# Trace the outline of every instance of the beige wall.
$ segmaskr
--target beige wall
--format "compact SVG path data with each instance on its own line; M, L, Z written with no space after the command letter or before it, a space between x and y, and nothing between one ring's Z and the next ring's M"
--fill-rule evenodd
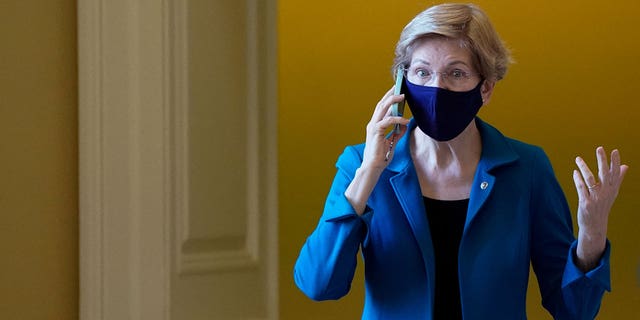
M76 16L75 1L70 0L44 1L1 1L0 6L0 121L0 211L1 216L0 229L0 319L77 319L78 294L77 163L77 143Z
M517 63L497 86L490 105L481 110L480 115L508 135L543 147L549 155L572 208L576 206L577 198L571 177L575 156L583 154L593 166L595 162L594 150L597 145L620 148L622 157L631 167L611 217L608 233L612 243L612 293L605 296L599 319L640 319L640 281L637 277L640 260L640 243L637 230L640 225L639 202L640 183L637 172L640 161L640 132L637 128L640 118L637 94L640 87L640 34L635 23L640 5L636 0L540 1L474 0L486 10L502 36L513 50ZM335 170L334 163L345 145L363 142L366 124L376 103L392 84L390 70L394 47L402 27L418 12L436 1L403 0L397 1L374 0L360 1L327 0L319 2L280 0L279 5L279 71L280 295L282 319L357 319L362 307L363 284L361 266L348 296L337 302L314 303L302 295L293 284L292 268L300 247L317 222ZM528 314L531 319L549 319L539 305L536 284L530 290Z

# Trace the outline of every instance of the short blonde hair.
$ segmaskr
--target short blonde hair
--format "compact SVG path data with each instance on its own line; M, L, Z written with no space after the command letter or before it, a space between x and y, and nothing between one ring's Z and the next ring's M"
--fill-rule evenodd
M415 45L422 40L440 36L461 41L461 45L469 49L477 69L484 79L495 81L502 79L506 73L508 66L512 61L509 50L505 46L489 20L488 16L478 7L472 4L441 4L427 9L419 14L405 26L401 34L395 50L395 57L392 71L395 77L395 71L400 66L408 67Z

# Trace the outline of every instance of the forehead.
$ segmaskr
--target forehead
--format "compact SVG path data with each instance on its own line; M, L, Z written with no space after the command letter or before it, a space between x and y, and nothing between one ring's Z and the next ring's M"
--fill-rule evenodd
M459 62L472 66L472 55L469 49L464 46L460 40L439 37L437 38L425 38L416 43L411 58L411 65L418 63L432 65L432 66L447 65L453 62Z

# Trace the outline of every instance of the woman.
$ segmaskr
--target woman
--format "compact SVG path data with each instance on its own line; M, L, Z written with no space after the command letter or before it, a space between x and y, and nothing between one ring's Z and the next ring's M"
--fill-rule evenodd
M546 155L540 148L505 137L496 129L476 117L479 108L489 101L496 83L505 75L511 57L484 13L476 5L446 4L430 8L416 16L404 29L397 45L394 66L404 68L403 95L394 95L392 87L379 102L368 125L365 144L347 147L337 162L337 172L317 227L304 244L295 266L294 277L299 288L313 300L338 299L348 292L356 267L357 253L361 247L365 263L366 294L362 319L525 319L526 294L530 262L537 276L544 306L556 319L593 319L597 313L604 290L609 290L609 244L606 237L608 215L628 167L621 164L618 150L613 150L610 165L603 148L597 148L598 171L597 179L580 157L573 177L578 194L578 239L574 238L569 208ZM391 114L391 105L406 100L414 116L411 121ZM401 129L386 134L397 125Z

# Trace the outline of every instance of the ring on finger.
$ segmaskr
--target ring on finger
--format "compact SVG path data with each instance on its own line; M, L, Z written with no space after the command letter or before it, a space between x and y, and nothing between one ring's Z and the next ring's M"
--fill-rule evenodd
M592 184L594 185L588 186L589 191L590 190L593 189L600 185L600 183L598 182L596 183Z

